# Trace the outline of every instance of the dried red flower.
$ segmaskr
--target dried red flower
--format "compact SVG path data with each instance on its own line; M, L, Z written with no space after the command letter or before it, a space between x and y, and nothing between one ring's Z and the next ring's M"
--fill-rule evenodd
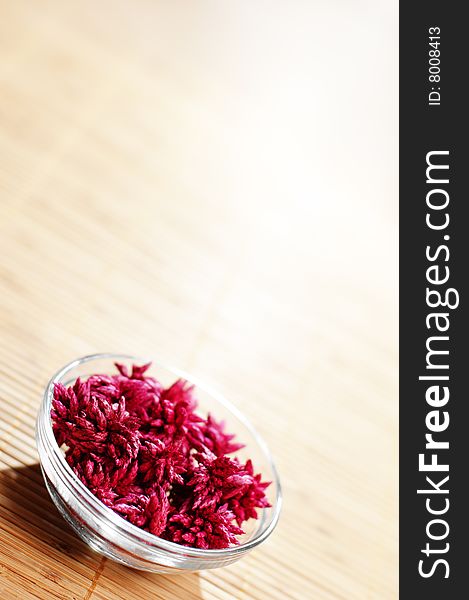
M245 472L239 462L226 456L216 456L211 453L202 454L198 453L195 456L199 462L198 466L193 470L191 479L188 483L188 486L194 486L194 495L193 508L202 508L211 507L225 503L229 499L241 494L252 482L252 477Z
M197 406L193 386L180 379L166 389L154 378L145 374L151 364L141 366L133 365L130 373L124 365L116 364L118 373L114 375L93 375L85 381L78 379L73 386L55 385L51 414L53 430L59 445L65 447L66 460L79 478L102 502L133 524L163 538L183 545L201 548L225 548L238 542L242 523L251 518L257 518L257 509L270 506L264 491L269 482L262 482L260 474L255 474L250 460L243 465L238 459L227 457L244 446L234 441L234 435L225 432L223 422L218 422L210 415L205 419L195 413Z
M192 444L194 448L201 452L208 450L217 456L221 456L235 452L245 446L232 440L235 438L234 434L227 434L224 430L224 422L217 422L209 412L206 420L203 420L199 425L192 433Z
M162 537L171 541L187 546L191 546L204 549L220 549L225 548L231 544L236 544L238 541L236 536L244 533L242 529L233 524L234 515L227 509L227 505L223 505L217 508L210 508L175 514L169 518L169 523Z
M166 482L171 484L175 482L180 484L184 484L184 480L181 474L186 472L188 461L181 451L181 442L164 441L158 438L154 438L153 442L147 439L143 441L139 454L139 472L144 483L155 483L162 486Z

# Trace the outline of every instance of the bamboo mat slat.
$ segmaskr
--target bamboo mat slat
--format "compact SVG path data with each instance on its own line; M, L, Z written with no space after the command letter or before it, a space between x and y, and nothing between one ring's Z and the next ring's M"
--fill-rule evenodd
M0 400L0 599L126 600L134 598L228 600L385 600L397 597L396 241L393 77L394 10L389 3L289 2L121 1L0 1ZM170 577L132 571L97 555L78 539L57 513L43 485L34 440L34 422L43 389L50 375L69 360L85 354L109 351L148 355L193 373L216 387L243 410L268 442L279 468L284 491L284 508L278 528L268 542L235 565L216 571Z

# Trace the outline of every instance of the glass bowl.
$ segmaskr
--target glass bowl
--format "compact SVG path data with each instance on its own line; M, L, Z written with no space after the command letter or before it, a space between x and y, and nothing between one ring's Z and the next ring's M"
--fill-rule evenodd
M210 411L216 419L225 421L227 431L236 434L236 440L247 446L235 454L242 460L252 459L256 471L261 473L263 480L272 482L266 491L271 507L259 510L259 518L250 520L243 524L245 534L241 536L239 545L217 550L207 550L187 547L164 540L131 524L106 506L87 489L71 469L54 437L50 414L54 383L59 382L69 386L79 377L85 378L95 373L116 374L115 361L128 365L148 363L149 359L117 354L98 354L77 359L63 367L50 381L45 390L36 425L36 440L42 471L46 486L58 510L79 536L96 551L112 559L134 568L159 573L172 573L203 570L226 566L238 560L267 539L276 526L281 506L281 492L278 474L266 445L246 419L235 407L221 396L181 371L159 365L154 362L147 373L154 376L165 385L169 385L180 377L195 385L195 394L199 404L198 412L203 415Z

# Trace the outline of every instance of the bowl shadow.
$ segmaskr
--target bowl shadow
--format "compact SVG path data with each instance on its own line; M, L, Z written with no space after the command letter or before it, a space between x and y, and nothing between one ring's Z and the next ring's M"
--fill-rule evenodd
M92 600L95 591L99 593L99 598L121 598L125 600L140 597L150 597L163 600L183 599L197 600L202 598L199 575L195 572L176 575L163 575L135 570L110 560L89 548L74 532L61 516L53 503L45 486L39 463L14 468L7 468L0 470L0 532L3 528L8 534L12 555L19 550L13 546L18 542L18 548L26 546L34 549L34 561L40 575L47 580L47 587L53 592L54 581L57 585L56 595L62 598L64 590L58 579L57 572L62 577L69 576L72 580L77 572L89 578L89 584L84 586L81 600ZM21 588L23 578L20 572L17 578L19 588ZM54 568L54 558L57 563L57 569ZM4 543L9 543L5 537Z

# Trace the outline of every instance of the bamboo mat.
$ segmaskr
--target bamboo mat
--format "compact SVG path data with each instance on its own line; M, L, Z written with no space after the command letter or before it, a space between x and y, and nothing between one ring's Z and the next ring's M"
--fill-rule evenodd
M0 442L0 598L127 599L274 599L359 600L396 598L397 511L396 308L395 121L393 44L395 15L387 3L284 2L42 1L0 1ZM44 386L53 372L76 356L103 351L149 355L188 371L220 390L244 411L266 439L278 464L284 491L284 509L273 537L238 563L222 570L170 577L137 572L103 559L78 540L52 506L40 477L33 435L35 418Z

